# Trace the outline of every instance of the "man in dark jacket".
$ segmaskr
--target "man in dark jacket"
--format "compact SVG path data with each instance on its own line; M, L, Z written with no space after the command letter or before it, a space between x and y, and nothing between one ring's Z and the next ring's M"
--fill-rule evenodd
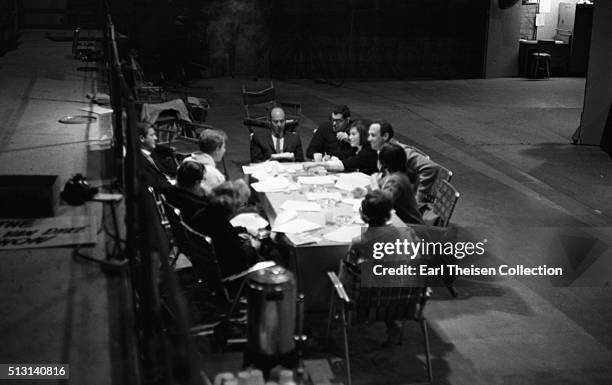
M157 137L153 126L145 123L138 123L139 137L141 143L140 158L139 179L146 185L159 189L164 189L171 186L171 177L165 173L162 164L158 161L157 156L155 151L156 147Z
M428 203L428 196L432 193L431 189L438 175L439 166L429 158L413 148L394 139L394 130L389 122L383 120L379 121L374 121L370 126L368 136L368 140L373 150L380 151L381 147L386 143L393 143L401 146L406 153L407 160L406 169L406 173L415 189L415 198L420 207L425 207Z
M315 153L320 153L323 155L335 156L342 161L355 154L355 150L351 147L348 134L348 130L350 126L350 109L345 105L340 105L335 107L331 115L331 121L321 124L315 132L307 149L306 155L308 159L313 159Z
M286 132L285 128L286 124L285 113L282 108L277 107L272 109L270 114L271 122L270 130L264 129L255 131L251 138L250 150L251 156L251 162L260 162L268 160L290 161L303 162L304 158L301 141L299 135L295 133Z

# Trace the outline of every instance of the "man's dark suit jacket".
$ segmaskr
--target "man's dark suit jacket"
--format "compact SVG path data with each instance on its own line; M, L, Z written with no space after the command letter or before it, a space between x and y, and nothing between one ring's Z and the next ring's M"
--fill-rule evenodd
M345 141L339 141L336 136L336 132L334 132L331 122L327 122L320 125L318 129L315 132L307 149L306 156L310 159L314 158L314 153L328 154L328 155L337 157L342 161L355 154L355 149L351 147L349 143ZM346 126L349 127L350 123Z
M140 160L140 166L138 172L139 180L147 186L155 187L153 188L158 189L165 189L171 187L167 177L161 170L161 168L157 165L152 164L150 160L146 158L142 152L139 152Z
M169 203L178 208L184 221L195 230L207 236L211 237L222 272L226 276L238 273L246 269L247 257L245 250L242 247L242 243L235 228L231 224L227 218L223 209L212 203L205 197L200 197L178 187L173 186L163 192Z
M262 129L254 132L251 138L250 150L251 158L251 162L260 162L268 160L271 158L272 154L276 153L270 129ZM304 161L303 149L299 135L295 133L285 132L282 152L290 152L294 154L294 159L296 162L300 162Z

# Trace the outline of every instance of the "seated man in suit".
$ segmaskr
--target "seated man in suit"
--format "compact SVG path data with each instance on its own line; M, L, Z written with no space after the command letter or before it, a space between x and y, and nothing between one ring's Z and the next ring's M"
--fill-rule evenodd
M271 130L264 129L255 131L251 138L250 150L251 158L251 163L260 162L272 159L273 160L302 162L304 159L301 141L299 135L295 133L286 132L285 127L286 126L285 113L283 109L279 107L275 107L270 111Z
M380 150L385 143L393 143L402 147L406 153L407 162L406 163L406 173L415 189L415 197L421 211L425 210L428 203L427 198L436 179L439 171L439 166L434 162L409 146L401 143L393 138L394 134L394 130L390 123L384 120L375 121L369 126L368 139L373 150L380 152Z
M351 125L350 112L349 108L345 105L335 106L332 112L330 121L321 124L315 132L307 149L306 156L310 159L314 159L314 154L319 153L323 155L336 156L341 162L347 158L355 155L355 150L351 146L349 135L349 129Z
M157 155L155 151L156 147L157 137L154 128L148 123L138 123L139 138L141 143L140 162L141 163L138 176L143 183L154 188L162 189L170 187L173 183L171 178L163 171L163 167L157 159L156 160Z

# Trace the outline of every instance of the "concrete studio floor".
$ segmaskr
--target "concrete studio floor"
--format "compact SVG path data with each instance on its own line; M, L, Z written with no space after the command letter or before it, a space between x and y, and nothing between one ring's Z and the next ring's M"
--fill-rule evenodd
M612 292L610 288L612 229L612 159L597 147L570 145L570 138L580 121L585 83L584 78L556 78L534 81L517 78L436 81L347 81L341 88L305 80L275 81L280 99L302 102L304 116L299 131L305 148L317 124L328 118L334 104L348 104L354 116L391 121L401 141L412 143L454 172L452 184L462 193L451 222L462 236L488 240L487 255L491 263L524 264L560 263L568 273L561 279L496 277L458 282L459 298L452 299L440 288L427 306L435 384L610 384L612 380ZM100 273L99 268L74 261L68 249L1 252L0 305L4 310L0 328L3 344L0 362L71 362L71 383L124 384L118 353L121 292L116 278ZM41 31L25 31L18 48L0 58L0 166L2 174L58 174L62 185L75 172L87 173L91 180L101 180L104 174L99 154L88 150L86 129L56 124L58 118L86 105L85 93L91 92L94 82L91 73L75 71L81 64L70 57L70 43L49 42ZM385 352L371 349L375 341L369 332L352 333L356 384L397 384L424 380L419 328L406 334L415 340ZM226 131L229 136L227 156L232 174L248 159L248 131L242 124L241 85L265 89L268 80L225 78L198 80L187 91L190 95L208 98L212 105L206 122ZM77 209L59 205L59 214L101 215L99 206L89 205ZM384 333L377 325L374 334Z

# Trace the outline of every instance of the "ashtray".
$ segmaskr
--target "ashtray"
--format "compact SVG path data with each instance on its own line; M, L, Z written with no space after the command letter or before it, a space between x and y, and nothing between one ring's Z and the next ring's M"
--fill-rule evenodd
M59 120L60 123L69 124L84 124L92 122L98 119L94 116L90 115L76 115L74 116L65 116L60 119Z

